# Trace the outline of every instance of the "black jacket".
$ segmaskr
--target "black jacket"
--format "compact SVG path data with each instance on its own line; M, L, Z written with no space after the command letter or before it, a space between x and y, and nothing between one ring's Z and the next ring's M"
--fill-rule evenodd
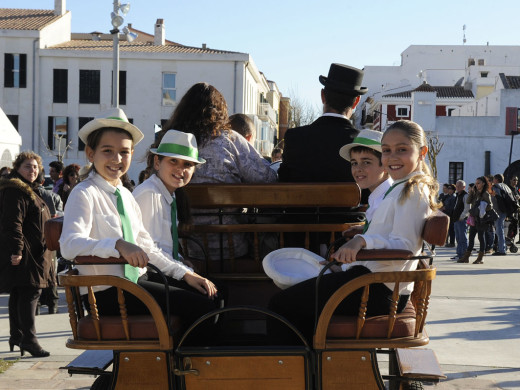
M0 291L8 291L14 286L31 286L41 288L47 287L52 258L46 249L43 231L44 224L50 217L49 210L45 203L22 178L15 173L13 179L0 179L0 248ZM11 266L11 255L22 255L22 260L19 266Z
M339 149L343 146L352 142L359 132L348 119L331 116L322 116L309 125L288 130L285 135L282 162L278 171L279 181L284 182L353 182L350 163L339 155Z
M455 205L452 215L452 218L453 222L457 222L460 218L465 207L464 196L468 193L464 190L459 193L456 194L456 198Z

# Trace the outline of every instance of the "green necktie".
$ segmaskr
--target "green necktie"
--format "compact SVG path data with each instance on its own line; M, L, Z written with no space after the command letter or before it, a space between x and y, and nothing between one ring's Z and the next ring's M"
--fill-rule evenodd
M130 220L127 215L125 211L123 200L119 189L116 189L115 194L117 198L117 209L120 216L123 234L123 239L128 242L135 244ZM139 272L138 268L133 266L129 264L125 264L125 277L136 284L139 277Z
M178 240L177 219L177 211L176 200L174 196L172 203L171 204L171 232L173 245L172 250L172 254L174 259L178 260Z

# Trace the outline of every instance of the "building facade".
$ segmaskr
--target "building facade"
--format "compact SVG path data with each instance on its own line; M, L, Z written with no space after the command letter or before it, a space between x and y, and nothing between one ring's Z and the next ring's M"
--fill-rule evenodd
M43 157L45 165L59 157L67 164L74 163L85 164L84 146L77 136L78 130L87 122L112 106L113 36L108 34L71 34L72 14L65 9L65 0L55 0L55 10L0 9L0 47L3 54L0 58L0 68L5 70L0 85L0 106L17 129L22 139L22 149L33 149ZM164 21L158 18L152 35L129 27L130 32L138 34L138 38L131 42L126 41L122 35L119 45L119 104L131 121L145 133L144 141L137 146L129 176L135 180L144 166L143 159L147 149L154 140L155 128L169 118L183 94L195 83L206 82L216 87L225 97L230 115L234 113L244 113L252 117L257 127L257 139L263 155L269 155L278 132L277 114L279 107L273 107L279 100L267 98L273 91L249 54L201 47L190 47L166 40Z
M512 109L520 107L520 46L413 46L406 49L402 54L402 62L400 66L379 67L365 66L364 84L369 88L369 93L361 99L360 106L362 113L357 124L383 131L392 123L400 119L409 119L420 123L431 138L438 138L442 148L436 158L438 180L442 183L453 183L460 178L469 183L482 175L508 172L509 176L520 173L512 170L507 171L509 166L520 166L520 140L506 133L506 113Z

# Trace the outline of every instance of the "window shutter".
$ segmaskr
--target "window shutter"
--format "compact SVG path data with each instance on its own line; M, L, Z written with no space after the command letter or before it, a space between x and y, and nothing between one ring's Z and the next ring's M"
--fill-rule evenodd
M48 141L47 139L49 149L54 150L54 117L50 116L48 118Z
M4 56L4 87L6 88L10 88L14 87L14 77L13 73L14 61L14 56L11 54L5 53Z
M119 103L122 105L126 105L126 84L127 86L126 79L126 71L120 71L119 76Z
M22 88L26 88L27 82L27 55L25 54L21 54L19 55L20 61L20 70L19 68L20 83L19 87Z

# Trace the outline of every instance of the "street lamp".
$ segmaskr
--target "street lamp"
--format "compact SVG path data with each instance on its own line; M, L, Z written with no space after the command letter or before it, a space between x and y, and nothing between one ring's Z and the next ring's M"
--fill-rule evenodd
M110 32L113 36L113 72L112 95L112 107L119 107L119 35L120 31L119 28L124 22L124 18L118 13L121 12L124 16L130 11L130 4L121 4L119 0L114 0L113 5L113 12L111 12L111 23L113 28ZM133 33L125 26L123 30L128 41L131 42L137 38L137 34Z

